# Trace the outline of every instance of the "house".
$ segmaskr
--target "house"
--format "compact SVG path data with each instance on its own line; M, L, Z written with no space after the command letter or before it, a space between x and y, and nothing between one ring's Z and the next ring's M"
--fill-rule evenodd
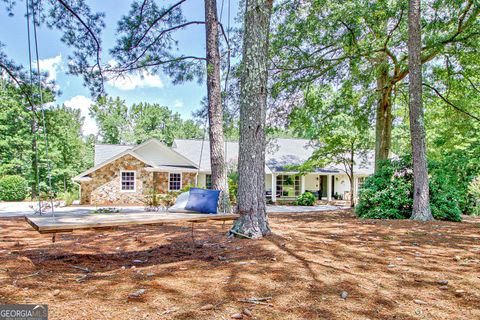
M94 205L117 204L141 204L145 196L154 190L158 193L177 191L188 185L209 188L211 182L209 141L176 139L171 148L156 139L151 139L139 145L106 145L100 144L95 146L95 158L93 167L72 179L80 184L80 203ZM265 183L267 198L274 202L294 199L305 191L314 192L318 198L329 200L333 198L350 198L350 181L341 166L335 165L317 169L302 175L288 169L292 165L301 164L311 156L313 150L308 140L298 139L278 139L269 140L266 150ZM373 155L369 155L368 160L360 165L355 165L354 189L358 190L365 177L373 173ZM238 142L226 142L226 160L229 168L235 168L238 157Z

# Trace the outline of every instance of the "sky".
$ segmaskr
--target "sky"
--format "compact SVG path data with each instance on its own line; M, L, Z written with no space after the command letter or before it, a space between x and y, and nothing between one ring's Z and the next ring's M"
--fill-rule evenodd
M113 97L117 96L126 101L127 105L140 102L156 103L167 106L175 112L179 112L184 119L191 118L191 112L200 108L200 102L206 95L206 84L200 84L196 81L174 86L165 74L149 74L145 72L142 77L138 75L132 75L127 78L107 83L106 88L107 93ZM88 109L92 102L89 90L83 86L82 78L67 74L68 57L72 51L60 41L61 32L41 26L38 30L38 37L40 69L49 73L49 78L55 81L60 93L54 104L64 104L68 107L79 108L85 119L83 130L84 135L95 134L99 131L94 121L89 115ZM5 45L4 49L10 59L28 67L28 45L25 12L25 2L17 1L13 17L8 16L4 7L4 3L0 1L0 41ZM127 0L86 0L93 11L106 13L105 21L106 26L101 35L103 45L102 52L102 61L106 62L111 59L108 54L109 49L115 45L117 22L123 15L128 13L131 1ZM179 52L183 54L190 54L198 56L205 56L205 31L203 26L191 26L186 29L175 34L175 39L179 40ZM187 20L204 20L204 2L200 0L187 0L182 7ZM232 1L231 17L232 25L236 12L236 1ZM161 0L157 3L167 5L173 2ZM223 21L226 26L226 7L223 16ZM222 1L218 0L219 12Z

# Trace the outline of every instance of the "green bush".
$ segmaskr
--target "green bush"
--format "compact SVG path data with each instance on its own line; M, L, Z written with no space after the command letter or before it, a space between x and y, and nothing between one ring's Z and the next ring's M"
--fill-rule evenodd
M22 201L27 197L28 193L28 184L25 178L17 175L7 175L0 179L0 200L9 201Z
M475 178L470 182L470 183L468 187L468 196L470 204L470 213L474 215L480 215L480 176Z
M228 174L228 178L229 194L231 204L236 204L237 202L238 182L238 172L234 171Z
M356 208L356 215L362 218L385 219L407 219L411 217L413 202L413 172L410 158L402 158L398 160L389 160L382 163L378 171L364 182L360 191L358 204ZM441 174L439 170L435 175L430 176L430 202L432 213L435 219L439 220L460 221L459 194L457 190L449 184L446 176Z
M313 206L315 203L316 199L315 195L310 192L305 192L297 198L296 203L297 205L306 206Z
M60 198L65 201L65 205L68 206L72 205L75 200L78 200L78 195L76 192L70 191L68 191L60 195Z

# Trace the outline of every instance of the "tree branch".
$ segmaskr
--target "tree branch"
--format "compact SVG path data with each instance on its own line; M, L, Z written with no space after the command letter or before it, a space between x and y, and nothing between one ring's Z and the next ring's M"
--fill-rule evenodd
M226 92L228 88L227 88L230 71L230 63L231 51L230 47L229 40L226 34L222 23L220 22L218 22L219 25L221 29L222 33L227 45L227 70L225 80L225 87L224 91Z
M98 68L100 76L102 80L102 87L103 85L103 79L104 79L101 66L100 57L101 47L100 42L93 31L92 30L83 20L66 2L62 0L57 0L67 11L71 13L73 17L77 19L80 23L87 31L90 34L94 41L96 45L96 58L97 62L96 64Z
M193 56L182 56L180 57L168 60L163 60L146 64L135 66L127 65L129 66L122 67L118 67L108 70L108 72L116 73L129 72L144 68L157 66L174 62L175 62L192 59L190 60L199 60L206 61L206 58Z
M0 64L0 68L4 69L9 76L18 86L24 96L27 100L30 106L32 107L33 114L39 121L39 118L35 110L35 106L30 98L28 93L26 92L25 92L24 88L23 88L25 84L20 81L13 73L8 67L1 63ZM31 117L33 118L32 114Z
M200 24L205 24L205 22L203 21L193 21L185 23L166 29L161 31L150 44L148 44L140 54L129 63L128 63L126 67L128 68L135 64L142 57L143 57L150 48L165 34L172 31L179 29L180 29L189 25Z
M456 110L476 120L480 122L480 117L478 117L458 107L451 102L440 93L437 89L430 85L429 84L423 83L424 86L432 90L448 105L452 107Z
M153 21L144 33L132 48L133 49L139 46L140 44L144 39L153 27L161 20L167 15L173 11L176 8L186 1L188 0L181 0L173 5L169 8L162 14ZM142 7L143 9L143 4Z

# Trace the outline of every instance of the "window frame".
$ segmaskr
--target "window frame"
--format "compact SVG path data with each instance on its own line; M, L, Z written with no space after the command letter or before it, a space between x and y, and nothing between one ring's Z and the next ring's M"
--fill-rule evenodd
M178 191L182 189L182 185L183 175L181 172L169 172L168 175L168 190L169 192L174 191ZM171 175L174 174L178 174L180 177L180 182L179 189L176 190L172 190L171 187Z
M136 183L137 172L134 170L120 170L120 192L129 193L136 192L137 182ZM123 187L123 173L133 173L133 190L124 190Z

